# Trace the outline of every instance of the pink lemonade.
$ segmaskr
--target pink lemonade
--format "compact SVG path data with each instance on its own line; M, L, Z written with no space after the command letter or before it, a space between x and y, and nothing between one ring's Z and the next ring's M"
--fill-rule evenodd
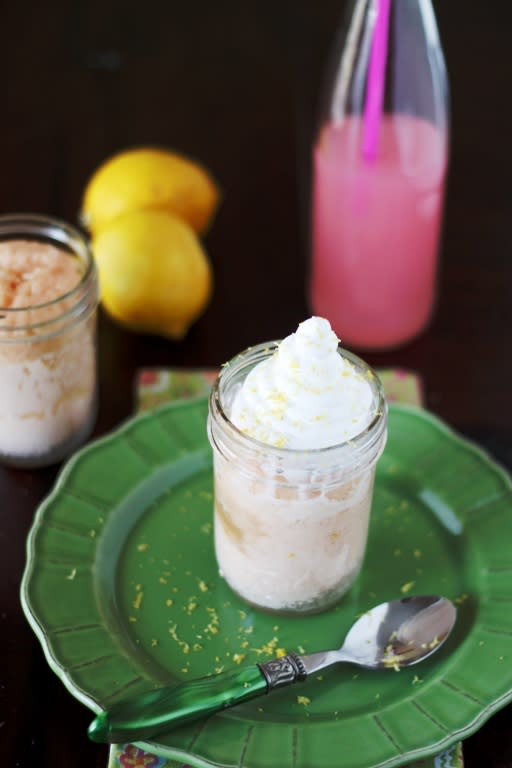
M383 116L380 128L378 156L370 163L362 157L362 120L358 117L349 117L339 124L329 123L324 126L314 151L314 168L311 301L314 313L328 318L343 344L376 349L401 344L419 333L429 321L434 301L437 258L447 154L445 134L433 125L415 117L394 114Z

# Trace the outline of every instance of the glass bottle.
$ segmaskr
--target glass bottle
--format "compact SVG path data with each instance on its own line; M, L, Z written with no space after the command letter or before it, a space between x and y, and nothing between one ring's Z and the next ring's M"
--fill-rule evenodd
M438 256L448 152L449 115L447 75L431 0L355 0L336 51L313 153L312 225L310 303L314 313L328 318L344 345L368 349L383 349L401 345L420 333L427 326L434 307Z

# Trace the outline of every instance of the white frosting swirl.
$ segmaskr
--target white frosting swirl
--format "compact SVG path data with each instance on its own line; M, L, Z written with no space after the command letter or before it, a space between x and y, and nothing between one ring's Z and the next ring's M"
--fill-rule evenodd
M319 317L312 317L299 325L298 330L283 340L274 354L257 365L248 375L234 398L230 416L232 422L243 432L255 439L278 448L309 450L333 446L351 439L361 432L370 422L374 411L372 387L367 379L355 370L354 366L338 352L338 340L327 320Z

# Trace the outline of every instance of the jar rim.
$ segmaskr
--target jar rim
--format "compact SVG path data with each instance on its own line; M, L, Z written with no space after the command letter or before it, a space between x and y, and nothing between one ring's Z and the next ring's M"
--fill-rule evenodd
M344 447L349 446L355 451L363 450L377 431L380 435L379 424L383 430L387 420L387 405L382 382L373 368L361 358L339 345L337 350L340 355L358 368L365 370L371 374L369 380L372 385L376 402L375 412L373 417L363 430L348 440L326 447L309 449L281 448L263 442L243 432L231 421L221 401L221 386L228 372L234 374L242 368L247 365L247 361L256 358L264 359L274 353L282 340L275 340L249 347L224 364L212 387L210 398L210 411L221 419L223 426L228 430L228 434L249 448L259 451L272 451L273 455L283 458L305 456L311 457L320 456L325 457L334 454Z
M77 283L69 290L48 301L17 307L0 307L0 319L23 317L23 313L31 312L36 313L62 305L71 300L70 307L53 317L3 328L0 323L0 339L6 333L10 338L4 340L17 343L27 339L26 332L42 330L51 333L50 328L76 313L77 308L88 294L88 286L92 283L96 285L96 268L91 248L84 233L74 226L57 217L28 213L0 214L0 242L18 239L36 242L41 241L52 243L58 248L60 244L70 250L70 256L74 255L82 259L84 268Z
M52 240L67 245L74 240L81 244L85 258L85 269L76 285L69 290L53 299L37 304L31 304L21 307L4 307L0 305L0 314L7 316L14 316L18 313L43 309L54 306L80 292L95 271L95 266L91 249L86 237L79 229L58 218L36 214L0 214L0 243L9 239L19 239L23 238L37 240L34 236L45 237L48 241ZM20 326L16 329L11 328L10 331L31 328L37 328L54 320ZM55 235L59 230L68 234L68 240Z

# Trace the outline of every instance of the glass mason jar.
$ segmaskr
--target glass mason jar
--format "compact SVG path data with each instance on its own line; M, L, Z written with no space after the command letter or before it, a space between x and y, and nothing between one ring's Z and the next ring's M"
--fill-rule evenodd
M96 269L86 239L78 230L60 220L32 214L0 215L0 461L11 466L34 467L49 465L63 459L88 437L94 425L97 409L96 319L98 300L98 285ZM74 276L72 285L58 282L70 267ZM17 288L18 293L15 303L10 299ZM20 284L25 298L19 297Z
M387 432L387 408L381 383L376 374L359 358L345 350L338 350L370 384L373 394L373 417L367 427L351 440L328 448L309 450L283 449L261 443L240 431L229 419L234 397L248 374L256 365L275 352L278 341L249 348L224 366L212 390L209 403L208 434L213 449L215 509L214 514L215 550L220 572L234 591L248 603L267 610L288 613L312 613L327 609L348 591L359 573L365 553L376 463L384 448Z

